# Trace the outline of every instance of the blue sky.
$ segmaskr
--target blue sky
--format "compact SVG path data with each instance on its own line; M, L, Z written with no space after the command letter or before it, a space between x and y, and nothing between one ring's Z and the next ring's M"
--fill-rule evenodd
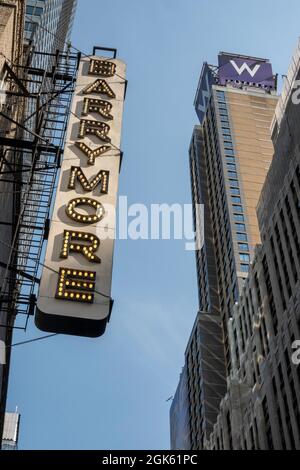
M113 283L114 311L105 336L95 340L63 336L15 348L13 352L8 404L10 411L18 406L22 415L20 449L169 449L169 404L165 400L175 392L187 342L197 310L196 276L194 254L185 250L183 241L117 241L115 250ZM278 75L286 73L299 33L299 0L289 0L288 5L278 0L252 0L251 4L237 1L177 0L79 0L72 41L75 46L86 53L91 53L93 44L118 48L118 55L127 62L129 86L125 106L122 144L124 155L120 184L120 195L127 195L130 203L190 203L188 149L193 127L197 123L193 102L202 62L216 63L219 50L270 58ZM15 334L15 341L24 341L41 335L31 321L28 332Z

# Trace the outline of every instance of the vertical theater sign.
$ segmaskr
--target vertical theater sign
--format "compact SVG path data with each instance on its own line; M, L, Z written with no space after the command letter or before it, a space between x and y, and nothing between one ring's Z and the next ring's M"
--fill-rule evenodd
M65 149L54 206L37 304L36 325L44 331L95 337L104 333L112 309L111 288L113 252L116 226L115 210L117 201L118 182L121 159L120 144L123 107L126 84L125 76L126 66L121 60L92 56L81 59L67 133Z

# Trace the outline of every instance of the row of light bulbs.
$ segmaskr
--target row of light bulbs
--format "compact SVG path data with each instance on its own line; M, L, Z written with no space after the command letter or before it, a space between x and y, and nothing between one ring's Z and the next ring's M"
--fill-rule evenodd
M115 93L107 83L105 80L99 79L94 82L86 87L83 91L83 94L100 94L108 96L110 98L115 99L116 97Z
M71 175L69 180L68 189L75 189L75 183L77 178L81 184L81 185L85 191L92 191L96 188L99 183L101 183L101 187L100 191L103 195L108 193L109 171L100 170L98 174L90 181L87 179L80 167L71 166Z
M97 263L101 262L100 258L97 256L95 254L98 249L100 245L100 240L94 235L81 232L75 232L71 233L65 230L64 235L63 247L60 256L61 258L66 259L68 258L70 252L75 252L83 254L89 261ZM74 243L76 241L90 242L91 244L90 246Z
M103 141L108 143L112 141L111 140L108 136L108 134L110 130L110 126L106 123L92 120L80 120L80 125L78 137L80 138L84 138L85 136L90 134L95 135Z
M96 272L68 270L61 268L59 273L58 288L57 286L56 298L61 300L65 300L78 301L86 303L93 303L94 299L94 294L92 293L95 287ZM68 286L76 287L76 290L83 290L84 292L73 292L66 289ZM83 277L87 282L75 282L78 278L80 281ZM68 277L71 277L72 281L68 280Z
M60 269L56 298L66 300L93 304L96 272L87 271L69 270L65 268ZM101 242L96 236L79 231L65 231L62 251L59 257L67 259L70 251L83 254L90 261L96 263L102 262L95 254ZM66 212L67 216L72 220L82 224L93 224L101 221L105 214L104 208L100 202L90 198L79 197L67 203ZM108 194L109 171L100 171L91 182L87 179L80 167L71 167L71 174L67 188L75 190L76 177L85 191L92 191L101 182L101 193ZM81 119L78 138L84 138L85 135L95 135L105 143L110 143L111 139L107 136L111 127L105 122ZM84 98L82 116L91 113L98 113L107 120L114 119L110 113L113 107L111 103L102 99ZM112 77L116 71L116 65L110 61L91 59L89 70L89 74L98 75L105 77ZM83 94L101 94L113 99L117 98L115 93L104 79L98 79L83 90ZM111 146L103 145L93 150L83 142L74 143L88 158L88 165L95 165L96 158L111 150ZM93 215L83 215L75 209L81 206L90 206L94 211ZM77 241L90 242L90 247L75 242Z
M115 75L116 71L116 64L110 61L104 60L95 59L91 59L90 62L89 70L89 74L102 76L107 77L111 77Z
M72 199L68 204L66 208L66 212L69 218L83 224L88 224L100 222L105 215L105 211L103 205L99 202L93 199L87 199L83 197L79 197L81 198ZM75 208L85 205L84 206L88 205L95 211L95 215L83 215L76 211Z
M76 142L75 144L88 158L88 164L91 165L95 165L95 158L100 156L106 153L110 150L111 150L111 146L102 146L97 148L93 150L83 142Z
M83 108L82 115L87 115L94 112L98 113L103 117L109 120L113 120L113 116L110 114L110 110L111 112L113 106L110 102L98 99L85 98Z

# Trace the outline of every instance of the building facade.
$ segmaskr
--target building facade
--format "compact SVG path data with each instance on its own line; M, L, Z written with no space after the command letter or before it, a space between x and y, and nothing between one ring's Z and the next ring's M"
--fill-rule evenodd
M5 416L4 430L3 432L2 445L1 449L4 450L11 451L18 450L19 426L20 428L20 414L16 413L6 413Z
M4 117L8 115L10 119L19 120L23 112L23 101L21 97L18 101L12 94L18 90L11 78L15 65L22 65L23 48L24 0L7 0L0 3L0 11L0 133L0 137L16 139L20 134L19 129L9 120ZM0 307L0 338L2 353L2 359L0 363L0 436L2 435L7 391L10 350L6 350L6 345L11 343L12 329L5 327L8 323L7 309L2 309L2 303L3 297L7 296L11 290L11 286L3 286L3 280L6 273L7 265L10 260L10 253L8 248L11 244L14 236L14 226L15 220L13 216L17 201L17 197L5 172L5 161L10 162L10 156L5 147L0 144L0 203L1 207L0 228L0 273L1 291L0 296L1 300Z
M73 19L76 1L60 1L31 2L7 0L1 3L0 10L0 198L1 207L0 228L0 338L1 353L0 376L0 437L3 431L9 371L12 336L15 327L26 328L28 316L33 314L35 303L35 286L44 236L47 232L47 220L59 160L62 149L67 118L78 66L78 58L70 53L63 54L66 39L68 40ZM34 11L28 10L29 4L34 8L42 3L44 4L43 12L38 11L41 22L37 24L31 37L30 48L26 47L28 43L28 35L24 38L25 21L30 22ZM16 318L24 318L25 326L16 326ZM48 147L42 146L45 141L49 143ZM55 104L51 102L56 95Z
M25 40L27 44L31 44L35 49L44 52L55 52L57 49L61 51L64 50L65 46L70 40L70 34L74 19L77 4L77 0L26 0L25 27Z
M277 102L277 97L273 88L271 90L242 83L238 87L230 81L220 86L220 77L215 77L217 84L211 86L210 97L201 123L202 147L196 145L200 131L199 127L195 129L191 144L190 153L193 204L203 204L205 213L205 225L204 248L197 252L197 267L199 291L199 310L207 312L217 310L221 315L224 338L227 371L230 371L230 351L227 328L233 305L237 300L249 270L249 265L253 257L255 247L260 241L256 209L261 190L273 156L273 148L270 132L270 126ZM196 106L203 91L201 87L202 76L195 102ZM231 54L227 57L235 57Z
M190 448L190 439L189 424L190 420L189 411L188 390L187 375L187 370L185 365L182 371L180 379L180 384L173 399L171 407L171 447L175 449L182 450Z
M234 307L233 317L230 323L232 368L228 385L228 392L222 401L220 413L208 446L211 449L264 449L289 450L300 449L300 365L293 344L300 339L300 203L300 140L299 136L300 112L296 80L300 79L300 45L299 43L286 79L282 95L277 106L272 126L272 134L275 150L274 157L258 204L258 217L262 243L257 247L250 273L238 303Z
M195 108L201 124L195 127L190 148L191 185L193 205L202 204L204 211L204 243L202 248L196 252L196 259L199 297L199 311L185 355L188 371L191 445L191 449L204 449L218 417L220 403L226 389L227 378L231 370L231 348L228 325L232 317L233 307L238 300L248 275L251 263L254 258L255 248L260 239L256 208L274 151L271 138L270 127L277 102L276 84L271 65L267 60L231 54L219 53L219 68L204 64L195 99Z

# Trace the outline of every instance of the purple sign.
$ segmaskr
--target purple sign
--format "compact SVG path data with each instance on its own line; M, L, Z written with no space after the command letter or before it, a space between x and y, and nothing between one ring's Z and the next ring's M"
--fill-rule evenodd
M219 57L219 84L224 86L228 82L250 84L250 85L259 86L269 89L276 89L276 81L272 70L272 66L270 63L260 59L233 56L222 54Z
M216 83L216 79L213 74L208 64L205 62L203 66L198 86L197 90L194 104L197 115L201 124L202 124L211 94L212 84Z

